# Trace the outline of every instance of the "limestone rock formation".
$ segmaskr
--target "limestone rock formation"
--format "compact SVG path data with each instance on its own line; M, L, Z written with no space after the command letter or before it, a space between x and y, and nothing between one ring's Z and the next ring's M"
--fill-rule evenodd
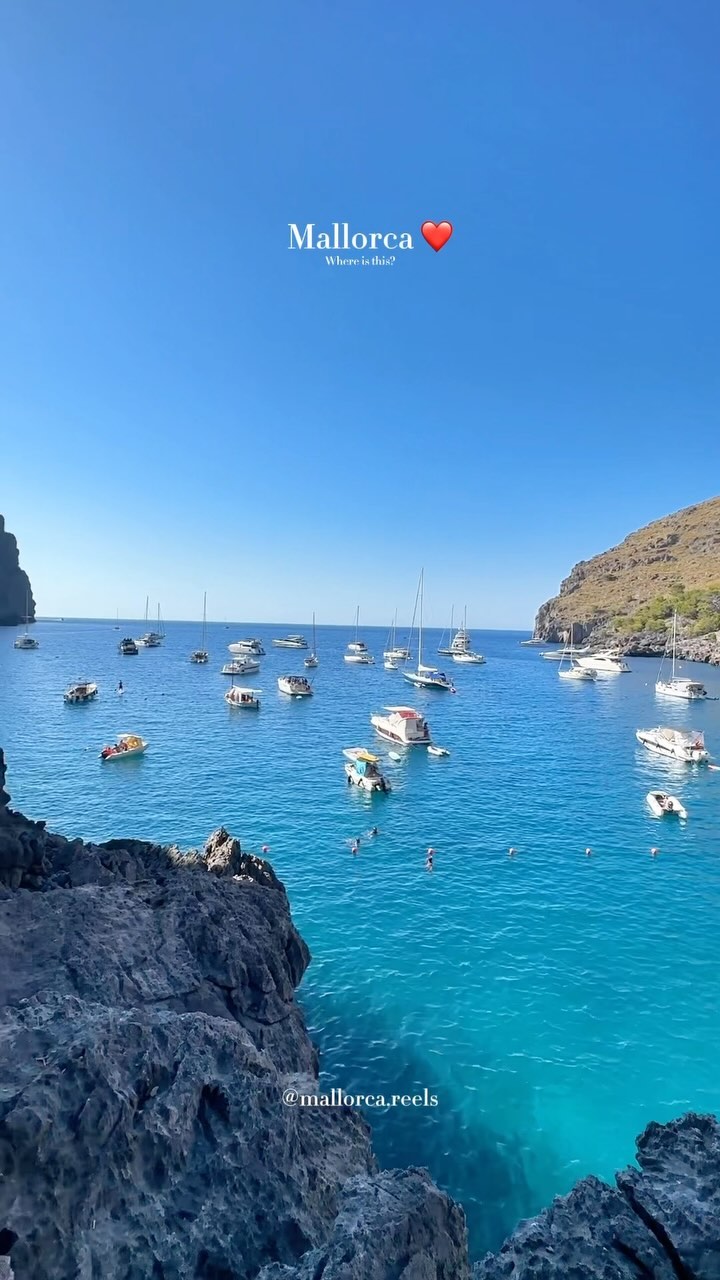
M35 616L35 604L27 574L20 568L18 548L15 537L5 530L4 516L0 515L0 625L17 625L25 619L26 609L30 620L33 621Z
M720 498L715 498L677 512L630 534L621 544L588 560L579 562L561 584L559 594L541 606L535 621L535 635L546 642L560 642L569 637L571 626L575 644L589 638L594 644L619 643L629 654L662 654L667 642L667 631L661 630L653 636L644 631L619 635L614 624L618 619L631 617L641 608L680 589L709 591L720 584ZM720 662L720 639L713 628L699 640L683 636L677 650L681 658Z

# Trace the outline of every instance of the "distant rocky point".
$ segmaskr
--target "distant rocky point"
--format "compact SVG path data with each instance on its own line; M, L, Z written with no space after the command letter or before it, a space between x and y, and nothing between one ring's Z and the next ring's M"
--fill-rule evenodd
M578 562L561 585L559 594L541 606L536 617L535 636L545 642L589 641L594 645L616 645L633 656L654 656L664 653L674 612L678 613L678 657L720 664L720 496L682 510L654 522L629 535L621 544L586 561Z
M4 517L0 514L0 626L14 626L24 621L27 613L29 622L35 620L35 604L28 576L20 567L17 543L15 537L6 531Z
M309 961L308 949L293 925L284 888L268 863L248 853L221 827L199 853L122 838L96 844L65 838L10 809L0 749L0 1280L361 1280L714 1280L720 1277L720 1128L713 1117L689 1114L666 1126L651 1124L638 1141L638 1167L618 1175L616 1189L589 1177L537 1219L522 1224L500 1251L470 1268L463 1211L420 1169L378 1171L365 1118L351 1107L311 1108L283 1105L284 1089L318 1092L318 1057L293 994Z

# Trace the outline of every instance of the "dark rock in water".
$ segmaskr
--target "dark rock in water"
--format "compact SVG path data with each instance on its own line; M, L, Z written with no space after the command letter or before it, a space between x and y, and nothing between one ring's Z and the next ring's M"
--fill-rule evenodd
M332 1234L325 1245L306 1254L297 1266L274 1264L262 1270L257 1280L372 1280L390 1280L396 1276L408 1280L469 1280L470 1274L466 1254L464 1217L461 1210L434 1185L425 1170L385 1171L373 1178L354 1177L345 1184Z
M25 619L27 611L30 622L35 620L35 605L28 576L19 566L19 554L15 537L5 530L4 516L0 515L0 625L17 625Z
M550 1208L534 1220L521 1224L497 1255L489 1255L472 1270L474 1280L589 1280L720 1280L720 1126L714 1117L690 1113L667 1125L650 1124L637 1141L639 1170L630 1168L617 1175L617 1190L592 1177L579 1182L569 1195L555 1200Z

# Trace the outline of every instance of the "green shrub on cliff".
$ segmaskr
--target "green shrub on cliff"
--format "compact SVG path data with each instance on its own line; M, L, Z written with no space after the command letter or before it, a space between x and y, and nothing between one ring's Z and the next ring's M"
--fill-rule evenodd
M615 628L623 634L646 631L659 631L667 626L676 610L680 619L694 624L687 629L692 636L700 636L720 629L720 585L714 585L704 589L678 587L668 594L659 596L630 615L622 615L615 620Z

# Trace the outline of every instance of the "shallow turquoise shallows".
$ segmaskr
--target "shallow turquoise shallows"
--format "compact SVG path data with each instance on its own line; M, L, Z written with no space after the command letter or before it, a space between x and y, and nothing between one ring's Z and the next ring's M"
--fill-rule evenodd
M348 666L341 659L352 629L319 628L315 697L300 702L277 693L277 675L302 670L303 653L273 649L268 642L287 628L210 625L210 666L190 666L187 656L200 643L200 625L169 624L163 647L122 658L112 622L71 622L35 625L39 651L13 651L13 630L0 631L0 743L6 750L13 803L71 837L138 836L192 846L222 822L256 851L268 843L271 861L288 888L295 919L314 956L300 994L322 1057L324 1083L355 1093L412 1094L425 1086L440 1099L437 1108L373 1112L376 1150L383 1165L422 1164L465 1205L475 1254L498 1244L511 1227L589 1171L607 1178L633 1156L634 1138L649 1120L666 1120L686 1109L720 1110L718 978L720 962L720 772L661 761L637 746L634 729L665 723L701 729L720 758L720 702L661 704L654 694L657 662L631 659L632 673L588 684L558 680L557 667L507 633L477 633L475 642L488 656L486 667L450 665L459 694L415 690L382 666L385 631L362 632L378 661L376 667ZM450 758L432 758L423 749L387 766L394 792L371 798L346 785L341 748L374 743L368 716L385 705L408 702L423 710ZM260 674L247 680L264 690L260 713L233 711L223 701L228 643L247 634L263 636L267 651ZM102 745L122 731L141 733L151 744L145 758L106 765L97 758ZM655 784L680 794L690 814L687 824L651 817L644 795ZM101 695L89 706L64 706L62 689L80 676L98 681ZM377 823L381 832L352 857L348 842ZM687 666L718 695L720 671ZM426 847L438 850L432 875L425 870Z

